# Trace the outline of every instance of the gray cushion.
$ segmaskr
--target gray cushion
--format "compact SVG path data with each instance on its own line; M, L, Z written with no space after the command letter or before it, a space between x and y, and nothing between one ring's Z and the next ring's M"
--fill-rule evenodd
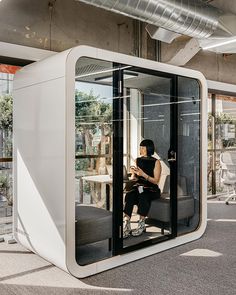
M148 213L148 218L161 221L164 222L169 222L170 220L170 200L166 198L159 198L161 199L152 200L150 209ZM181 197L177 199L178 205L178 220L191 217L194 215L194 199L188 196L181 196Z
M76 242L77 246L82 245L88 244L99 241L108 239L112 237L112 213L109 211L103 209L90 206L83 206L76 204L75 212L76 220Z
M156 200L152 201L150 209L148 214L148 218L163 222L170 222L170 198L169 200L170 192L170 175L167 175L164 186L163 191L161 198ZM186 177L182 176L178 176L178 184L177 188L178 194L177 200L178 204L178 209L177 216L178 220L182 220L183 219L192 217L194 214L194 198L191 197L187 195L187 188Z

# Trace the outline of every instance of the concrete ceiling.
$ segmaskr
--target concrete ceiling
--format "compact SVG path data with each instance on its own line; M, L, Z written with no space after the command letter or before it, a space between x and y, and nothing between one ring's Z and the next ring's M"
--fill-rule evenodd
M227 41L231 39L235 40L235 37L223 39L206 39L198 40L196 45L196 40L192 39L189 40L189 37L185 36L182 36L177 39L182 40L186 39L186 45L174 53L176 54L170 58L167 62L172 64L179 65L184 65L196 55L200 50L200 48L204 48L209 45L215 45L215 44ZM226 13L236 14L236 0L200 0L203 2L207 3L220 9ZM207 50L218 53L225 53L236 54L236 42L234 41L233 43L222 45Z
M177 39L182 40L186 39L186 43L185 47L180 49L168 62L172 64L178 65L182 65L184 64L200 51L200 48L205 48L210 51L218 53L222 53L235 54L236 52L235 31L230 30L234 35L232 37L217 39L212 38L206 39L198 39L198 44L192 43L191 39L189 42L189 37L183 35ZM226 14L236 14L236 0L201 0L201 1L216 7L222 10ZM221 44L226 42L230 42L229 44ZM229 24L223 22L224 26L225 25ZM209 46L214 46L208 49ZM233 41L231 44L231 39ZM218 44L220 46L215 46ZM235 22L235 19L232 20ZM235 26L236 28L236 23Z
M218 41L209 39L209 41L205 39L206 40L199 40L199 43L202 48L206 48L210 46L222 43L229 42L229 44L220 45L220 46L209 49L207 49L214 52L223 53L236 53L236 51L235 32L234 31L234 35L232 38L228 38L222 39ZM235 14L236 16L236 0L201 0L224 11L227 15L227 13ZM225 25L229 24L226 21ZM236 27L236 23L235 26L233 27ZM231 32L233 33L232 29ZM232 21L235 22L235 20Z
M212 5L225 11L230 12L236 14L236 1L234 0L215 0L211 1L212 0L208 1L204 1L210 3Z

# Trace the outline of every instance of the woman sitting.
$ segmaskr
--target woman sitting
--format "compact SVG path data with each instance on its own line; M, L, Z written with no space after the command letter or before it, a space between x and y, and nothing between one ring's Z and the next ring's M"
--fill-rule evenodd
M126 238L132 234L132 236L139 236L146 231L145 224L145 217L147 216L151 203L151 201L160 197L160 190L158 185L161 173L161 166L160 161L152 156L154 153L154 144L152 140L146 139L140 143L140 157L136 159L136 167L132 165L130 170L132 174L131 179L136 180L135 184L130 191L126 194L125 198L124 215L124 221L123 238ZM130 221L132 214L134 205L138 205L138 210L137 212L140 216L137 229L131 230L131 226Z

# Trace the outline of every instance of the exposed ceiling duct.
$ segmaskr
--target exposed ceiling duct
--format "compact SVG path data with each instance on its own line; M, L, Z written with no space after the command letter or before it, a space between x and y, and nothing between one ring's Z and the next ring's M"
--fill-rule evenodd
M131 17L139 20L165 29L173 32L190 36L195 38L202 39L211 37L212 38L224 38L231 37L235 34L221 20L224 15L224 13L220 10L199 0L123 0L79 0L82 2L89 4Z

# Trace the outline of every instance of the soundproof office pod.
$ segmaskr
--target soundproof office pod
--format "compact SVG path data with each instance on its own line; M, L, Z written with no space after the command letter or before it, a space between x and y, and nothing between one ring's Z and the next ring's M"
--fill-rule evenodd
M207 88L204 76L199 72L126 55L84 46L78 46L22 68L15 76L14 82L14 235L18 242L57 266L77 277L85 277L171 248L200 238L206 226L207 100ZM159 186L162 193L160 198L152 201L145 221L146 231L138 237L123 238L123 206L129 185L129 171L139 154L139 145L142 139L150 139L154 142L155 150L153 157L160 159L162 170ZM131 219L131 229L137 228L139 216L135 207Z

